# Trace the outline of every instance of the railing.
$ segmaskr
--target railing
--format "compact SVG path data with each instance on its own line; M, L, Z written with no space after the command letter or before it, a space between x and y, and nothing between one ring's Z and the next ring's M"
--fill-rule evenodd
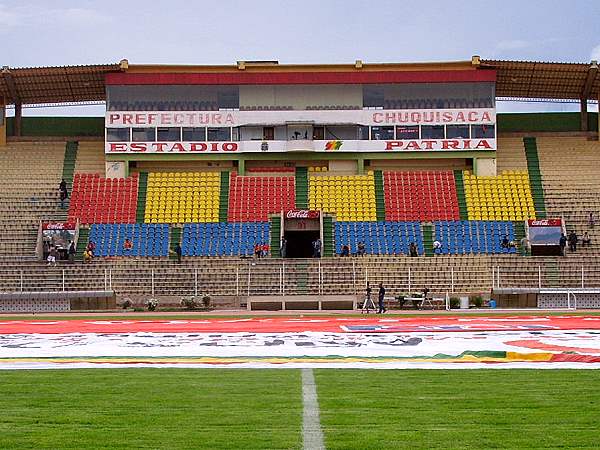
M233 261L211 266L175 266L132 268L121 266L107 268L90 266L54 267L34 266L19 270L0 268L0 292L21 292L99 290L114 290L118 296L169 297L196 296L207 294L214 296L237 297L260 295L289 296L305 294L316 295L362 295L367 281L374 287L382 282L390 296L414 292L427 288L434 293L452 294L489 292L493 289L528 288L533 289L557 288L574 289L600 289L600 266L577 266L556 262L543 265L492 266L488 265L463 267L458 263L445 268L432 264L411 264L406 261L370 261L360 258L351 258L342 263L338 260L273 261L267 260Z

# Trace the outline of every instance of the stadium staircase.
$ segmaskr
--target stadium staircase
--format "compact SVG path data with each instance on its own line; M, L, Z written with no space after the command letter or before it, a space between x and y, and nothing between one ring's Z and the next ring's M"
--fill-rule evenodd
M79 233L77 241L75 260L78 261L83 261L83 253L89 241L89 232L90 232L89 228L79 227Z
M381 170L374 171L375 193L376 211L376 215L377 221L386 221L385 200L384 187L383 174Z
M334 255L335 248L334 235L333 218L330 216L323 216L323 235L322 252L322 256L327 257L335 256Z
M433 229L432 224L428 223L426 224L422 224L423 242L425 256L429 257L434 255L433 242Z
M466 199L465 193L464 184L463 174L461 170L454 170L454 174L456 190L459 209L459 214L460 220L468 220L468 215Z
M544 270L544 287L557 288L561 286L561 277L559 265L556 260L548 260L543 264Z
M227 171L222 171L220 175L220 185L219 208L219 222L227 222L228 215L229 195L230 173Z
M270 241L271 257L280 257L280 247L281 241L280 243L281 229L281 217L277 216L272 216L269 221L270 223Z
M169 247L170 251L169 255L169 259L173 260L177 260L177 255L175 252L175 248L177 244L181 244L182 228L178 226L171 226L170 228Z
M144 223L146 204L148 184L148 172L140 172L138 182L138 200L136 210L136 223Z
M546 218L546 210L544 198L544 192L537 148L536 137L525 137L523 140L527 162L530 184L537 218Z
M295 205L297 209L308 209L308 189L308 167L296 167L295 172L295 181L296 203Z
M78 150L78 142L74 141L70 141L66 143L65 149L65 153L63 163L63 168L62 179L66 180L68 188L72 188L73 184L73 178L74 174Z

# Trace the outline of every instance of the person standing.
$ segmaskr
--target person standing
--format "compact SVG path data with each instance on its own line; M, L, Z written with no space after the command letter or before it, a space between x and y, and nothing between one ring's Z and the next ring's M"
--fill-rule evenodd
M68 250L68 255L69 263L73 264L74 262L75 257L76 249L75 245L73 241L70 241L70 244Z
M386 312L387 310L385 307L385 301L384 303L385 297L385 293L386 291L382 283L379 284L378 299L378 307L379 305L378 313L382 314Z
M64 208L64 203L67 198L68 198L68 194L66 181L63 178L61 182L59 185L59 195L61 208Z
M314 241L313 242L313 257L318 258L320 258L321 254L321 242L320 238L318 238Z
M567 241L567 239L564 233L561 233L561 236L559 240L560 251L562 256L566 256L565 249Z
M574 230L570 233L569 237L568 242L569 240L569 247L571 252L576 252L577 245L578 241L578 239L577 235Z
M281 238L280 247L280 257L282 258L286 258L287 250L287 241L285 237L283 237Z
M182 249L180 243L177 243L174 250L177 256L177 262L180 264L182 260Z
M369 309L370 309L372 305L374 309L374 305L371 298L371 296L372 290L368 281L367 280L366 287L366 294L365 299L363 303L362 312L366 311L367 315L369 313Z

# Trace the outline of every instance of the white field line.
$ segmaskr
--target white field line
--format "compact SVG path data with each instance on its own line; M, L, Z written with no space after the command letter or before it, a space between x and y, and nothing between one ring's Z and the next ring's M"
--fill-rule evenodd
M316 386L312 369L301 369L302 375L303 414L303 448L306 450L325 450L323 435L321 428L320 421L319 407Z

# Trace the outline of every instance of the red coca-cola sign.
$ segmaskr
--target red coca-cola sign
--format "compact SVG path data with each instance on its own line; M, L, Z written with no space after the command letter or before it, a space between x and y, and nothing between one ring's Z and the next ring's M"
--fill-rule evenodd
M320 212L317 210L290 210L285 213L286 219L318 219L320 216Z
M528 226L531 227L558 227L562 226L562 219L529 219L528 222Z
M42 229L45 230L75 230L76 226L75 223L68 222L64 223L55 223L47 222L42 224Z

